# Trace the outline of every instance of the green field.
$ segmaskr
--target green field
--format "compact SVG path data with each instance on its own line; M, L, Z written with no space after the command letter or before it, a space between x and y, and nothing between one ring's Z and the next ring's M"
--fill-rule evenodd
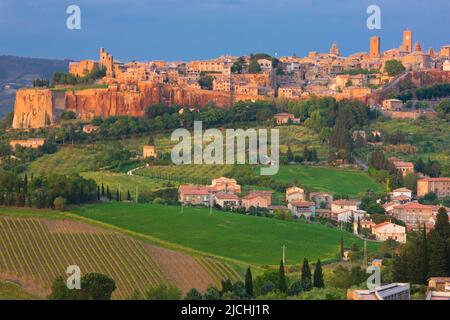
M344 235L345 243L348 247L356 241L362 248L362 241L351 234L346 232L316 224L308 224L297 222L288 222L265 218L215 211L210 216L209 209L185 207L182 214L180 207L146 204L102 203L104 204L89 205L71 210L72 213L163 240L203 252L251 263L277 265L281 257L281 249L282 245L287 245L287 264L298 264L305 257L313 261L319 258L325 261L338 257L340 237ZM369 250L375 250L378 245L374 243L368 243Z
M332 193L344 193L350 196L356 196L365 192L369 189L379 192L383 190L382 186L368 176L367 173L361 170L346 169L342 169L326 167L318 167L298 165L288 165L280 167L278 174L273 178L283 181L291 182L314 191L320 191Z

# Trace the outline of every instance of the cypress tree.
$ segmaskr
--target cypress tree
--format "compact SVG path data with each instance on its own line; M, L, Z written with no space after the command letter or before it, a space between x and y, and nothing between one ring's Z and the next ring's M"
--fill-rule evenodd
M283 261L284 260L280 260L278 286L279 291L282 292L287 292L287 284L285 275L285 271Z
M341 260L344 256L344 245L343 236L341 236L340 245L340 252Z
M102 182L101 189L101 193L102 197L105 196L105 189L103 184Z
M249 298L253 297L253 284L252 275L250 267L249 266L246 272L245 281L245 287L246 293Z
M324 288L324 281L322 268L320 259L319 259L316 264L316 266L314 271L313 282L313 286L317 288Z
M127 192L127 200L130 201L131 201L131 195L129 189Z
M100 188L101 187L97 186L97 200L100 201Z
M309 291L311 288L312 281L311 278L311 271L309 265L308 259L304 258L301 274L301 281L303 288L305 291Z
M119 192L120 191L116 190L116 201L119 202L120 201L120 197Z
M450 228L448 216L445 208L440 208L437 215L436 219L436 223L434 229L430 232L428 240L429 240L429 277L446 276L449 274L449 252L448 243Z
M428 244L427 240L426 227L424 222L421 237L421 268L422 276L421 274L422 280L421 284L425 284L428 278L429 268L429 263Z
M23 190L25 194L28 192L28 178L26 172L24 178Z

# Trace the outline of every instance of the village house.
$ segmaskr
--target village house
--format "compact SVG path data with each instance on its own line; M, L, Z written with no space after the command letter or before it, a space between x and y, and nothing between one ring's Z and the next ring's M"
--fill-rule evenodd
M242 198L242 207L249 211L250 207L260 208L264 208L268 209L272 204L272 196L273 192L269 191L250 191L250 193L246 196Z
M421 227L425 224L427 230L433 229L435 221L435 217L440 207L431 205L425 205L415 202L411 202L404 204L395 206L392 211L392 216L399 220L403 221L406 225L406 230L408 231L417 230L418 226Z
M425 178L417 180L417 196L422 197L431 192L435 193L439 198L450 196L450 178L442 177L437 178Z
M155 146L150 145L147 145L143 146L143 159L150 158L150 157L154 158L157 158L157 155Z
M27 148L38 149L36 148L42 147L45 143L45 139L41 138L28 138L30 139L20 140L12 140L10 141L10 145L13 150L15 150L16 146L19 145L22 147Z
M404 106L404 105L403 101L396 99L387 99L382 101L382 108L386 110L393 111L402 111Z
M392 197L394 198L400 196L405 196L410 199L412 198L412 190L402 187L403 188L399 188L392 191Z
M348 223L353 221L361 220L365 218L367 214L367 212L363 210L345 210L345 209L339 212L338 212L336 216L336 220L340 223Z
M219 177L221 178L214 179L212 180L211 187L217 192L233 193L233 194L242 192L241 191L241 186L239 185L235 179L223 177Z
M315 203L311 201L298 200L294 200L290 202L289 201L288 208L296 217L300 217L302 216L308 219L311 217L315 217Z
M356 211L358 206L356 202L348 200L342 199L338 200L335 200L331 202L331 211L335 213L339 213L346 210L351 210Z
M331 209L331 204L333 200L333 196L330 194L322 192L311 192L309 195L310 200L315 202L317 208Z
M300 123L300 119L296 118L295 117L293 114L287 113L279 113L274 115L275 120L278 125L287 124L290 122L293 123Z
M306 196L304 190L304 189L297 187L291 187L287 189L286 190L286 202L288 202L288 203L294 200L306 200Z
M396 169L400 171L401 172L403 176L405 176L410 173L414 173L414 164L411 162L402 161L402 160L395 157L390 157L389 160L390 161L392 162Z
M219 192L214 195L214 200L215 204L221 208L229 207L232 208L238 208L240 205L240 200L238 196L234 194Z
M184 185L179 185L179 201L185 205L200 205L211 206L211 197L212 195L211 188L208 186Z
M282 87L278 88L278 97L281 98L291 99L296 98L300 98L302 95L303 90L299 87Z
M374 234L377 240L381 241L385 241L389 239L395 240L400 243L406 243L406 227L401 226L387 221L382 223L372 226L372 234Z

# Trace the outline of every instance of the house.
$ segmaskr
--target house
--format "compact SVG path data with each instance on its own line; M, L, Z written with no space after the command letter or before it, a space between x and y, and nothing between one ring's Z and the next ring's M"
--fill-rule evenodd
M446 177L441 177L439 178L425 178L417 180L417 196L422 197L431 192L435 193L439 198L450 196L450 178Z
M288 208L295 216L300 217L302 216L306 218L315 217L315 212L316 206L315 208L315 203L311 201L298 200L294 200L290 202L289 201Z
M450 277L431 277L428 281L428 285L427 292L425 300L450 300Z
M278 125L284 124L288 124L289 122L296 123L300 123L300 119L296 118L295 117L293 114L287 113L279 113L274 115L275 120Z
M238 196L234 194L219 192L214 195L214 200L215 204L219 206L221 208L229 207L234 208L238 208L240 205L240 200Z
M381 259L373 259L371 263L372 266L381 268L382 266L382 264L383 260Z
M221 178L214 179L212 180L211 187L212 187L218 192L222 191L228 193L240 193L241 191L241 187L237 182L235 179L223 177L219 177Z
M339 222L346 223L350 222L364 219L366 216L367 212L363 210L351 210L349 209L345 210L345 209L337 213L337 221Z
M286 190L286 202L288 202L288 203L294 200L306 200L305 192L304 189L297 187L291 187L287 189Z
M259 65L262 71L268 71L272 70L273 64L271 60L267 59L258 59L257 62Z
M400 204L397 202L390 201L392 202L388 202L382 205L382 206L385 210L386 214L391 215L392 215L393 211L394 208Z
M315 202L317 208L331 208L331 204L333 200L333 196L330 194L322 192L311 192L309 195L310 200Z
M347 300L410 300L410 283L393 283L386 285L380 286L370 290L348 289L347 294Z
M393 198L400 196L405 196L409 198L410 200L412 197L412 190L408 189L403 187L404 188L399 188L392 191L392 194Z
M150 157L155 158L157 158L157 154L156 151L155 146L150 145L146 145L144 146L143 147L143 158L145 159Z
M208 206L211 204L212 196L211 188L208 186L184 185L179 185L179 201L186 205L203 205Z
M242 198L242 207L249 211L250 207L260 208L267 208L267 209L271 206L271 202L268 198L268 197L258 194L250 194Z
M30 139L20 140L12 140L10 141L10 145L13 150L15 150L16 146L18 145L25 148L29 148L36 149L43 146L45 143L45 139L43 138L28 138Z
M392 162L396 169L403 173L401 174L404 176L405 176L410 173L414 173L414 164L411 162L401 161L403 160L394 157L390 157L389 160Z
M338 200L335 200L331 202L331 211L335 213L338 213L345 210L357 210L357 203L353 201L342 199Z
M405 243L406 241L406 228L402 226L389 222L385 222L381 223L372 227L372 234L374 234L377 240L384 241L391 239L396 241L400 243Z
M404 204L395 206L392 212L392 216L399 220L405 222L407 231L416 230L418 225L423 226L424 223L428 231L433 228L435 221L435 217L440 207L431 205L423 205L419 203L415 202L412 202Z
M382 101L382 108L386 110L393 111L400 111L402 110L404 105L403 101L396 99L387 99Z
M327 219L332 219L331 212L331 210L329 209L324 209L316 208L315 211L316 217Z
M84 125L82 131L87 134L91 134L91 133L96 131L101 127L92 125L90 124L86 124L88 125Z

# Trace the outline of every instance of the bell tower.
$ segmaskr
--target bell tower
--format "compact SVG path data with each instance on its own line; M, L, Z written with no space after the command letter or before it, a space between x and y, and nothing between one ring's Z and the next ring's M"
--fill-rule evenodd
M370 38L370 58L376 58L380 57L380 37L376 36L374 36Z
M412 31L408 29L406 29L403 34L403 44L402 49L410 53L412 52L413 47L412 42L413 44L412 35Z

